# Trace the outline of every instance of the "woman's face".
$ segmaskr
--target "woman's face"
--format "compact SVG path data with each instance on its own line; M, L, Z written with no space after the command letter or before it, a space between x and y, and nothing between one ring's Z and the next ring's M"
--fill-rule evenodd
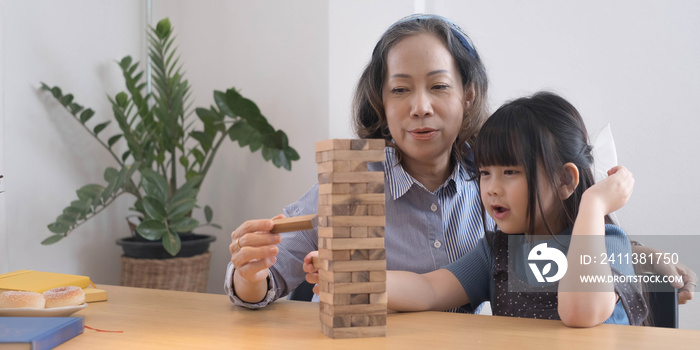
M387 54L387 74L382 92L383 101L389 129L394 140L404 155L404 162L409 165L431 164L448 165L452 146L458 135L464 112L464 92L461 77L452 56L446 47L437 37L427 34L419 34L401 39Z

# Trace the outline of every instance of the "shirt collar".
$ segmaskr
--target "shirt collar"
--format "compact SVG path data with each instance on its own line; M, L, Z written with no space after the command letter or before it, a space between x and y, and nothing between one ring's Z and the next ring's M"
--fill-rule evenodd
M414 185L419 186L425 189L423 185L410 175L405 170L399 162L394 148L386 147L385 150L386 158L383 165L385 170L388 181L389 189L393 200L400 198ZM461 192L465 186L465 182L469 180L469 176L461 162L457 162L452 173L440 187L435 191L436 193L444 189L449 189L454 188L456 193Z

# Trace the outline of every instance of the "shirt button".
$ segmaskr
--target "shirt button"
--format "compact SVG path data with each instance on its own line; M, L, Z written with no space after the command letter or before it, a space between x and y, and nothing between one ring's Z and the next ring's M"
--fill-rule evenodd
M437 205L433 203L430 208L433 212L437 211Z
M436 240L433 245L434 245L435 248L440 248L441 246L441 242Z

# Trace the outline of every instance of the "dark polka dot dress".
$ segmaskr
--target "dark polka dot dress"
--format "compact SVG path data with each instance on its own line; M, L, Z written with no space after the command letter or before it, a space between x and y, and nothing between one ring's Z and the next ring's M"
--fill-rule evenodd
M541 286L534 286L513 275L509 276L508 265L508 240L506 234L499 232L495 236L493 250L495 258L494 281L494 290L491 302L494 315L528 318L560 320L557 309L558 305L557 282ZM647 315L647 307L641 292L633 283L615 283L615 290L619 295L631 325L640 325ZM621 275L617 270L611 269L614 274Z

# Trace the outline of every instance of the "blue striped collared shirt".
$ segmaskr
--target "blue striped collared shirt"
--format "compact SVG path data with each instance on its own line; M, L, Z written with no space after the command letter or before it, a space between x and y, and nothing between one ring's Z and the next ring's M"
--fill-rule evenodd
M431 192L406 172L398 162L395 149L386 147L386 161L370 164L370 170L377 171L384 170L386 200L385 207L386 218L385 239L387 270L403 270L423 273L436 270L457 260L475 247L478 241L484 235L477 185L463 165L458 162L449 178L435 191ZM271 285L266 297L262 302L255 304L245 303L234 295L232 285L233 266L229 261L224 288L234 304L251 308L263 307L278 298L286 295L304 280L305 274L302 269L303 259L308 252L317 250L317 231L315 229L283 235L276 264L270 269ZM287 216L296 216L317 213L318 185L315 185L296 202L286 207L283 213ZM489 218L489 226L494 226Z

